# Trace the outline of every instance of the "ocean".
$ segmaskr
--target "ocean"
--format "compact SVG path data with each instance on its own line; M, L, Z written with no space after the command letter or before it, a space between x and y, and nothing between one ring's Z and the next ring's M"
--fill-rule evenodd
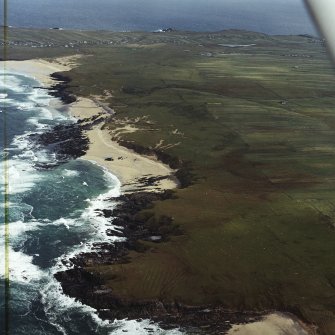
M155 330L155 334L181 334L176 330L165 332L156 325L149 325L149 321L126 321L110 322L99 319L94 310L64 295L60 285L54 278L54 273L67 268L62 261L82 251L90 251L94 242L104 241L117 239L105 234L106 229L112 227L112 223L99 214L103 208L113 208L114 203L105 199L120 196L120 183L117 178L107 171L94 163L80 159L71 159L63 164L58 164L55 154L43 146L38 146L31 135L41 134L60 124L69 124L75 122L64 107L60 108L51 107L53 98L40 88L41 84L31 78L15 73L2 72L0 76L0 133L4 134L4 118L6 113L7 125L7 145L5 149L2 135L0 139L1 156L0 173L4 176L4 155L7 154L9 178L9 196L10 210L9 214L10 242L9 246L10 286L10 335L37 335L122 334L126 333L135 335L149 334L145 328L149 326ZM1 231L0 248L1 255L0 262L0 333L3 334L5 321L4 288L5 249L4 242L4 211L0 210L0 227ZM4 209L4 184L2 179L0 190L2 199L0 206ZM39 166L51 163L53 168L46 169Z
M94 1L86 0L29 0L8 0L9 16L8 14L9 25L16 27L46 28L59 27L70 29L78 29L124 31L153 31L163 28L171 27L179 30L202 31L219 31L225 29L235 28L261 32L269 34L317 34L302 0L169 0L98 0Z

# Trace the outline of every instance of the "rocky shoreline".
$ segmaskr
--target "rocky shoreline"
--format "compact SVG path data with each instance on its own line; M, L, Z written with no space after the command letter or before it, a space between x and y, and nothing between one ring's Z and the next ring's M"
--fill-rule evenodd
M117 204L114 210L99 210L99 214L109 219L115 228L106 231L107 236L116 236L126 238L122 242L108 243L95 243L93 251L79 254L69 260L63 260L64 264L68 266L68 270L59 272L54 275L61 285L64 293L96 309L99 316L105 320L125 319L125 318L138 320L149 319L160 324L161 328L166 329L178 328L190 334L226 334L235 324L244 324L262 320L264 316L272 311L251 312L232 311L222 306L187 306L176 301L170 302L156 300L144 300L124 299L106 285L102 277L87 270L90 266L103 265L124 264L129 262L128 256L131 251L146 252L148 248L144 241L159 243L166 243L171 237L183 234L182 228L175 224L172 217L164 216L157 217L149 212L142 214L142 209L150 209L154 201L161 201L174 198L174 192L170 190L162 192L153 192L141 191L140 187L132 192L109 200ZM83 156L89 147L89 141L85 134L86 130L103 121L100 115L86 119L82 119L73 124L59 125L46 133L38 135L33 139L37 145L46 147L55 152L60 162ZM185 188L193 184L196 178L189 163L183 162L160 151L142 147L137 144L123 141L121 145L143 155L155 155L158 159L176 170L175 175L178 179L181 188ZM69 104L76 101L76 97L69 91L71 79L60 74L52 74L53 78L59 81L49 89L52 95L61 99L64 104ZM161 177L144 177L140 181L143 186L153 186ZM155 328L147 328L148 333L153 333ZM52 168L52 166L40 166L39 168Z
M160 193L139 192L121 196L117 199L113 198L111 202L117 200L118 204L114 210L102 210L100 214L111 219L113 223L122 233L114 231L107 231L107 235L114 235L126 237L126 241L113 243L96 243L94 252L80 254L69 260L70 264L65 260L65 265L70 265L74 268L54 274L55 278L61 283L64 293L96 309L101 318L110 320L119 319L150 319L155 322L159 322L163 329L179 328L193 334L222 334L229 330L232 325L253 322L261 319L264 313L248 312L233 312L219 306L188 306L177 302L169 303L158 300L126 300L118 296L117 292L106 286L102 278L86 270L88 266L121 264L128 263L128 255L130 251L145 252L147 248L142 241L149 241L157 243L165 243L170 237L182 234L180 227L174 224L172 218L164 216L158 218L140 215L140 210L151 208L153 201L170 199L174 196L172 190Z
M75 267L73 269L58 273L54 276L61 283L64 293L71 297L75 298L85 304L97 309L99 317L105 320L125 319L125 318L138 320L149 319L156 323L159 323L160 327L167 330L177 328L190 334L225 334L234 324L243 324L257 321L262 319L265 313L247 312L239 312L229 311L223 307L203 306L189 306L181 304L177 302L172 303L168 303L157 300L142 301L124 300L118 297L117 294L105 286L102 280L80 267Z
M87 150L89 145L88 139L83 132L83 129L79 123L68 123L55 126L50 130L40 134L34 134L30 135L30 139L36 147L45 148L50 152L54 154L56 159L54 163L39 163L35 165L36 168L47 169L56 166L73 159L83 156Z
M74 102L77 100L76 96L72 94L69 90L71 87L70 82L71 84L71 80L70 78L59 73L54 73L49 76L55 81L57 81L57 83L53 85L49 88L49 94L53 96L54 97L58 98L65 104L69 104Z
M72 269L56 273L55 278L61 283L64 293L96 309L101 318L110 320L127 318L132 319L150 319L154 322L159 322L163 329L180 328L195 334L215 334L224 333L230 329L233 324L252 322L260 319L264 313L246 312L233 312L218 306L187 306L177 302L169 303L157 300L141 301L125 300L119 297L117 293L106 287L102 278L89 272L85 268L94 265L109 265L127 263L129 251L145 252L148 248L142 241L148 241L156 243L164 243L172 237L183 234L182 229L174 223L172 217L165 216L155 217L154 214L142 215L141 210L151 208L154 201L170 199L174 198L174 192L170 190L162 192L150 192L135 190L134 192L109 200L118 203L114 210L101 210L100 214L111 220L116 229L106 231L107 236L125 237L125 241L112 243L96 243L92 252L79 254L69 260L63 260L64 264ZM49 131L41 134L33 135L31 139L36 145L45 147L56 154L58 164L83 156L88 149L89 141L84 132L104 120L98 115L87 119L81 119L75 123L58 125ZM181 189L190 186L195 179L190 165L162 152L145 148L129 142L123 142L119 144L142 155L154 155L161 161L167 164L172 168L177 169L175 175L179 180ZM50 76L59 82L49 89L51 95L60 99L66 105L76 101L76 97L69 92L71 79L61 74L55 73ZM142 187L155 185L160 177L143 177L141 181ZM55 167L47 164L35 167L45 169Z
M102 122L104 118L99 115L92 116L94 117L78 120L75 122L69 122L58 124L51 129L45 132L30 135L30 140L36 147L46 149L55 155L56 160L52 163L39 163L35 165L36 168L45 169L49 169L66 162L71 159L75 159L84 156L88 150L90 141L85 133L85 131ZM71 79L68 77L58 73L53 73L50 76L56 83L47 88L39 87L41 89L46 89L50 95L59 99L66 106L78 100L70 91L69 93Z

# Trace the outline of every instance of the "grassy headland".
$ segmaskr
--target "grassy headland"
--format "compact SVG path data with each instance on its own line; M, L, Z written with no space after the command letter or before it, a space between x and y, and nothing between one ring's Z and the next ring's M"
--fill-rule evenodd
M171 217L184 233L164 243L141 242L149 248L144 252L130 252L128 264L90 266L89 271L100 274L106 285L124 299L145 300L156 299L166 302L178 301L187 305L220 305L232 310L271 310L292 311L305 320L318 326L321 334L332 335L335 331L335 230L335 75L321 41L307 36L272 36L240 31L229 31L217 33L126 33L49 31L11 30L9 56L13 59L60 56L79 53L87 56L80 59L78 67L65 74L72 79L70 90L78 96L99 96L116 111L114 119L105 126L113 130L123 124L133 124L138 131L119 133L118 141L130 147L162 156L174 167L182 167L180 178L184 187L176 190L174 199L155 202L154 206L139 213L139 218L154 226L163 217ZM43 39L43 47L36 45Z

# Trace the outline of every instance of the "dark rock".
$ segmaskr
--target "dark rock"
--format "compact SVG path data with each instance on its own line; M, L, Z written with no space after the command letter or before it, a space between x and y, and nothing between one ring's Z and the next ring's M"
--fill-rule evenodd
M83 289L87 292L84 294L92 294L95 288L101 286L101 280L97 277L92 274L81 268L75 268L63 272L59 272L54 275L57 280L62 282L62 286L65 293L70 296L76 296L80 297L82 294Z
M77 158L84 155L88 149L89 145L89 140L84 134L82 128L78 124L75 123L71 124L64 124L58 125L54 127L50 130L40 134L34 134L30 135L31 141L38 147L45 147L51 152L55 153L57 161L56 162L43 164L41 163L36 164L36 168L51 168L56 166L64 162L66 162L70 159Z
M61 101L65 104L69 104L74 102L77 100L75 95L71 92L70 88L73 87L68 84L71 82L71 78L64 75L60 73L54 73L49 76L55 80L59 82L53 85L49 88L49 93L50 95L61 99Z

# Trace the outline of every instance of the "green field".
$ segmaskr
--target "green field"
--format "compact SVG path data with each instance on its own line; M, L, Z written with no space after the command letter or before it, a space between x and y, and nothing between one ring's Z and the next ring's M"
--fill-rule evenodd
M47 31L43 36L45 43L56 41L53 47L34 47L17 44L23 40L38 42L41 38L41 31L10 31L11 40L16 42L9 49L9 56L14 59L55 56L80 53L87 56L80 59L80 66L67 73L72 79L72 93L84 96L97 95L104 96L106 89L113 95L106 100L116 112L115 119L107 125L111 129L121 122L134 123L140 130L122 135L122 140L135 143L147 148L155 148L181 160L192 175L192 185L176 190L176 199L156 202L154 207L146 211L151 220L164 215L173 217L173 222L181 227L183 234L160 244L144 242L150 248L144 253L130 253L131 262L121 265L93 267L89 270L100 273L108 285L122 297L130 299L158 299L162 301L177 301L190 305L212 304L224 306L233 310L271 310L292 311L305 320L318 326L322 335L333 335L335 331L335 111L335 73L320 40L304 36L271 36L240 31L229 31L217 33L197 33L175 32L165 34Z

